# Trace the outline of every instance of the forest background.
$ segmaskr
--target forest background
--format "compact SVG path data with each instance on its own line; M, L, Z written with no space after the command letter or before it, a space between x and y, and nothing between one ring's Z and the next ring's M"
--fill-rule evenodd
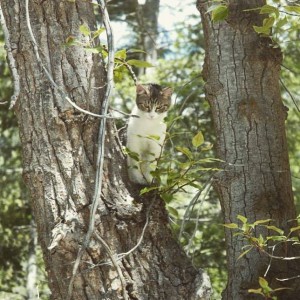
M150 68L134 68L141 82L154 82L174 87L174 104L169 114L168 121L172 124L171 138L165 149L166 157L185 156L174 150L192 144L192 139L201 131L208 146L202 158L216 158L215 149L209 146L214 144L215 139L209 106L204 96L203 87L204 83L201 74L204 57L204 39L199 14L195 7L194 1L181 2L169 1L147 1L153 7L152 16L161 16L153 19L151 24L144 22L139 14L136 1L126 1L126 5L116 1L109 1L109 12L117 33L116 46L119 57L124 58L124 49L139 49L146 52L127 51L127 55L133 59L145 59L154 65ZM0 299L26 299L28 295L29 270L36 272L35 287L39 293L40 299L48 299L49 293L41 252L37 244L34 221L31 213L29 196L22 181L21 155L17 124L13 111L9 109L12 92L12 84L5 53L3 32L0 37L0 197ZM214 299L220 299L220 295L226 281L226 268L224 238L221 212L217 196L208 183L214 171L214 165L205 169L197 187L182 190L172 197L166 200L170 215L170 221L185 250L192 259L196 266L206 269L211 277L214 293ZM289 110L286 126L295 200L299 213L300 199L300 140L299 136L300 76L300 42L299 15L285 15L288 19L285 24L274 23L273 38L280 46L284 55L281 76L282 99ZM116 84L112 106L128 113L132 108L135 90L133 82L124 65L114 71ZM204 191L199 202L185 214L198 188ZM181 227L183 218L185 221L184 228ZM125 124L120 122L117 126L121 127Z

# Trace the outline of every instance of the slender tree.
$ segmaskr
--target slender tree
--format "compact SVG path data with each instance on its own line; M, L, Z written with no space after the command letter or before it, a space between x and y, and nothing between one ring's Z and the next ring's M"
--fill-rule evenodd
M212 110L217 138L217 149L219 158L223 160L223 169L215 178L215 187L219 194L225 223L237 222L237 215L243 215L251 222L264 219L272 219L274 224L288 233L296 214L293 198L286 137L285 132L285 120L288 113L281 100L279 82L282 52L269 38L261 36L254 31L253 25L261 26L265 16L252 9L264 6L267 1L259 0L228 1L228 15L225 21L212 23L207 1L198 0L197 5L200 12L204 30L206 55L203 72L206 83L206 95ZM258 251L251 251L243 258L237 259L244 250L245 241L234 235L234 231L226 228L228 279L227 286L223 294L223 299L255 299L262 296L247 293L249 288L258 288L258 276L264 277L267 267L271 266L267 274L267 280L273 288L281 285L275 278L289 278L299 274L299 259L290 263L280 260L273 260L269 263L269 258ZM299 295L299 286L295 280L286 282L293 290L284 292L282 299L297 299ZM291 252L286 252L278 248L278 255L289 256ZM256 230L257 237L261 234L266 236L266 230ZM268 235L279 233L270 231Z
M136 9L137 13L137 20L139 29L140 41L141 46L142 44L142 49L146 52L144 55L144 59L151 62L155 62L157 59L157 44L158 30L158 20L159 8L160 0L148 0L143 4L138 4ZM147 69L144 69L145 73Z
M19 87L14 108L18 120L23 154L24 179L31 193L31 200L52 294L51 299L208 299L208 293L205 289L203 272L194 268L173 237L168 224L168 217L163 203L158 194L150 193L141 198L136 187L129 185L125 162L113 120L104 121L75 109L66 99L65 94L80 108L96 114L107 114L103 107L107 90L106 71L101 56L87 51L81 46L63 46L72 38L85 42L89 38L78 29L83 25L91 31L96 30L95 7L88 1L33 1L15 0L0 0L7 27L8 49L15 64L10 64L15 77L15 86ZM95 173L99 168L97 154L104 146L104 153L100 158L105 160L100 175L102 187L100 196L95 198ZM106 132L104 144L98 141L98 129Z

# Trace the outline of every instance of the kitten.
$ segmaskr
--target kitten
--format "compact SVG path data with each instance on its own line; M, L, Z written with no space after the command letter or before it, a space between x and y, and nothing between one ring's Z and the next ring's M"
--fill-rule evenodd
M151 185L153 177L150 173L156 169L157 160L161 154L166 132L166 124L164 123L164 119L171 104L171 97L173 90L169 87L162 87L156 84L144 84L146 85L137 84L136 91L136 104L133 109L131 114L139 116L130 118L127 129L127 147L129 151L138 155L138 161L128 155L127 161L128 165L129 179L133 182L143 185Z

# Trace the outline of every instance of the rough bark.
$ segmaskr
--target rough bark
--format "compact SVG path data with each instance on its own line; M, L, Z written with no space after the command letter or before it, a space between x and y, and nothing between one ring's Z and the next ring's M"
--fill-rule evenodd
M270 38L260 37L253 29L253 25L261 26L264 16L255 11L247 12L243 10L263 6L266 2L262 0L234 1L229 1L229 16L225 21L213 23L207 10L208 1L198 0L197 6L201 14L206 44L205 48L206 54L203 72L206 83L206 96L211 106L217 138L217 150L219 158L224 160L223 169L215 178L215 187L219 194L225 223L237 222L237 214L246 216L250 222L263 219L273 219L275 225L285 230L286 234L291 224L287 222L297 216L293 201L287 144L285 132L285 120L287 116L287 111L281 100L279 83L280 67L282 56L280 49L274 46ZM258 288L258 277L263 276L269 262L268 258L257 251L251 251L243 258L238 260L239 255L243 252L242 248L246 243L234 235L234 230L226 229L226 236L228 271L228 281L226 289L223 294L223 299L256 299L262 296L251 295L246 291L250 288ZM292 265L281 261L273 260L267 278L273 288L280 285L276 278L284 278L299 274L299 261L294 261ZM290 293L285 291L282 299L296 299L299 292L299 285L293 281L288 281L286 286L291 286L296 289ZM256 230L256 234L270 235L275 233ZM282 256L289 254L281 252Z
M13 53L20 79L20 97L15 108L19 124L23 155L24 178L31 193L32 205L37 225L39 240L42 248L52 294L51 299L66 299L73 266L79 248L87 231L94 185L99 120L74 110L51 85L37 61L30 40L25 17L25 0L0 0L9 32ZM122 299L125 293L129 299L202 299L197 292L202 283L202 271L195 269L177 244L168 225L168 217L163 203L156 194L148 194L142 200L134 186L129 186L124 159L113 121L108 121L107 128L102 197L97 211L95 231L109 246L113 254L124 253L133 248L140 238L148 215L149 221L141 246L118 262L126 283L122 284L114 265L104 263L111 261L105 248L94 235L82 259L74 284L73 299ZM39 44L40 56L56 82L82 108L99 113L105 90L105 71L101 57L84 51L82 47L64 47L63 45L69 35L81 40L87 39L79 33L79 25L86 24L91 30L95 29L94 7L87 1L37 1L30 1L29 8L33 32ZM53 228L68 229L66 236L50 251L47 247L51 244Z

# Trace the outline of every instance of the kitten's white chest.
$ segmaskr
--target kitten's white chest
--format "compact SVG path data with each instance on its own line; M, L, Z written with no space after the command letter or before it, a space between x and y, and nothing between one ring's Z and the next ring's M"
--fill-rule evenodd
M166 129L166 125L163 120L166 114L161 114L156 117L157 118L151 119L149 118L146 113L142 113L135 107L132 112L133 115L137 115L139 117L137 118L132 117L129 122L128 126L127 135L128 137L133 136L143 137L147 138L147 137L151 136L159 138L160 141L163 141L165 136Z

